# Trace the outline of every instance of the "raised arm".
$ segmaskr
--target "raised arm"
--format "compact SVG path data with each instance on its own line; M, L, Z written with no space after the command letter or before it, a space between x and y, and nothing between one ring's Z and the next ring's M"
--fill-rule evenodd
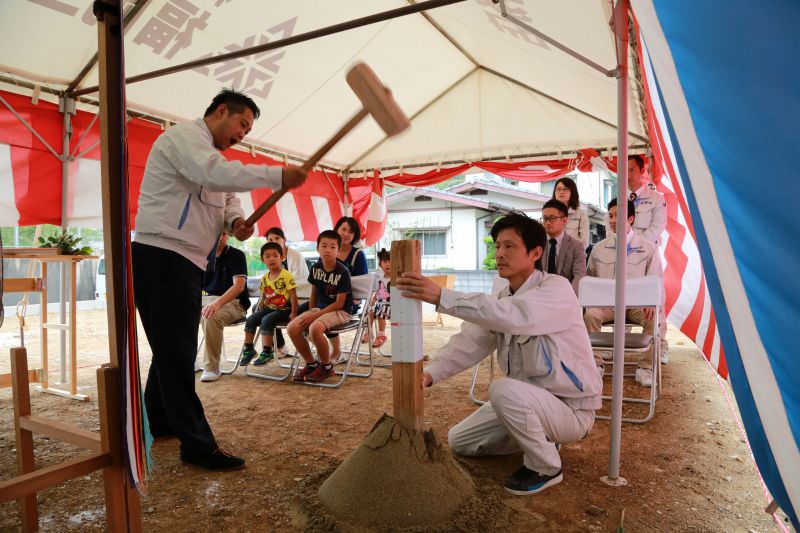
M282 189L282 167L247 164L228 160L202 136L187 134L181 138L181 147L177 146L174 139L167 138L155 148L165 152L183 177L204 187L210 191L225 192L243 192L259 188Z

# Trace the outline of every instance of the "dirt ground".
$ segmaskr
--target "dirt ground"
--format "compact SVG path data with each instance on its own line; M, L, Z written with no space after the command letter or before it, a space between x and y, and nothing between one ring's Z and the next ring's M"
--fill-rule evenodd
M521 455L459 460L486 498L498 503L492 516L457 521L459 531L616 531L621 524L626 532L775 532L783 530L764 510L768 500L739 424L730 387L718 379L692 343L670 328L670 363L664 366L664 387L654 420L644 425L623 425L621 474L628 486L611 488L599 480L608 471L609 423L599 420L586 440L563 446L564 482L532 497L514 497L502 491L502 482L521 463ZM212 384L197 382L197 389L221 446L248 459L245 471L212 474L185 466L179 461L177 439L160 440L153 445L154 473L141 500L143 531L288 531L318 530L307 492L319 485L322 472L330 471L357 447L384 412L391 412L391 372L379 367L369 379L348 378L341 389L329 390L244 376L241 370ZM33 412L95 431L99 430L94 370L107 359L106 311L89 311L78 313L79 392L90 395L86 403L33 391ZM105 521L101 475L96 473L38 493L41 530L57 532L104 531ZM477 408L467 396L471 373L466 372L425 392L425 422L444 443L448 429ZM14 476L16 457L11 389L0 389L0 480ZM75 447L36 436L35 451L38 467L54 464L82 453ZM19 345L19 326L11 308L0 332L0 373L10 372L9 348ZM431 354L458 330L459 321L445 316L445 326L424 329L425 351ZM40 368L38 317L31 317L26 332L30 368ZM20 528L16 502L0 504L0 531L16 531ZM57 381L57 333L49 341L51 353L50 379ZM228 353L237 352L242 333L229 328L226 333ZM150 360L149 348L140 333L141 374L145 376ZM478 397L485 397L490 370L485 362L479 377ZM644 395L646 390L629 384L630 393Z

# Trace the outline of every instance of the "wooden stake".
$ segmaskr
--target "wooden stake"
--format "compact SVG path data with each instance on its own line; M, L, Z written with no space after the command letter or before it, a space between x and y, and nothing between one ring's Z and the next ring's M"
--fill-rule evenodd
M422 354L416 354L420 359L413 363L393 362L392 366L393 382L393 399L394 417L403 426L410 430L422 431L424 427L424 416L422 386ZM395 284L397 278L404 272L421 273L421 258L420 241L416 240L392 241L391 252L391 284ZM393 345L392 352L397 353Z
M27 362L27 352L25 348L11 348L11 363L13 386L14 418L17 454L17 470L20 475L31 473L35 470L35 461L33 447L33 436L31 431L24 429L20 424L20 417L29 416L31 412ZM38 531L38 519L36 493L23 496L19 500L21 512L22 530L28 532Z

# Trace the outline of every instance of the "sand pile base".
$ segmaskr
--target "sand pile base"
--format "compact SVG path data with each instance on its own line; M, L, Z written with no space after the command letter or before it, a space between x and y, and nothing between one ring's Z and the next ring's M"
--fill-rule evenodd
M476 488L470 477L453 459L449 451L438 443L432 430L421 432L410 432L398 424L391 416L384 414L361 444L330 476L319 489L318 498L327 511L339 520L366 526L408 527L439 524L452 519L453 515L473 497Z

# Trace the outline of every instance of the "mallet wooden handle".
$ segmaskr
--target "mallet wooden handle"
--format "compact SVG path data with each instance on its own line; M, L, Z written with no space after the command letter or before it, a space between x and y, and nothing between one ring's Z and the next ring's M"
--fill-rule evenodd
M355 115L335 134L304 163L301 168L307 172L311 171L316 165L327 153L331 148L337 144L340 140L357 126L369 113L365 108L363 108ZM247 226L251 226L256 222L273 206L281 199L288 189L282 189L272 193L250 216L245 222Z

